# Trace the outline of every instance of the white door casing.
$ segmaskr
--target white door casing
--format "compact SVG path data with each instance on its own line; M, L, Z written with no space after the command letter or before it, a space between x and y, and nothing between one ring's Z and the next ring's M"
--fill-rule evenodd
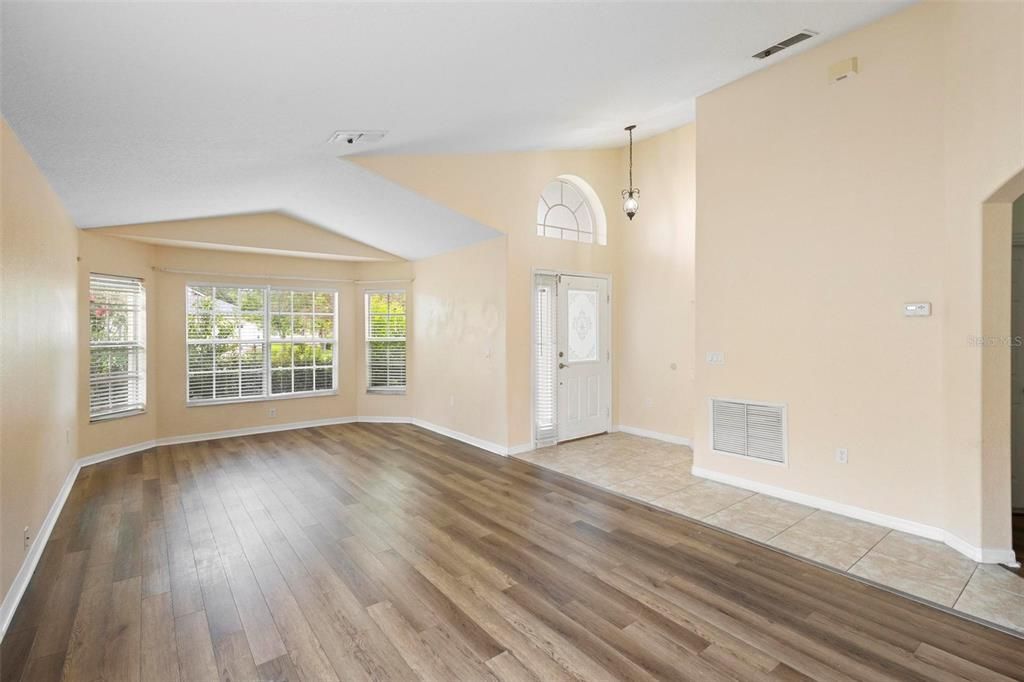
M557 382L558 441L562 441L605 432L611 428L611 408L610 303L608 280L604 278L562 275L558 281L557 346Z

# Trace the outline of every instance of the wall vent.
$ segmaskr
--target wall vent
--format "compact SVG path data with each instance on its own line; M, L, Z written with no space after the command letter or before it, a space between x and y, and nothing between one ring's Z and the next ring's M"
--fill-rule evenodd
M786 409L784 405L780 405L718 399L712 399L712 449L719 452L777 463L785 463L787 458Z
M753 58L760 59L764 59L792 46L804 41L817 35L817 32L806 29L794 35L752 55Z

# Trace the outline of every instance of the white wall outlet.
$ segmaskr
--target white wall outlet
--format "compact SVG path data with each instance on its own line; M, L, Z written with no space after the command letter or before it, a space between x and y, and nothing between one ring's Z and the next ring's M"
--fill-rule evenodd
M26 526L24 529L23 534L24 549L26 550L30 547L31 543L31 536L29 527Z
M835 452L835 458L837 463L844 464L848 464L848 450L845 448L838 448Z
M652 407L654 402L652 397L647 396L644 400L644 403L645 407Z
M272 407L268 410L270 418L271 417L276 417L277 412L277 408L273 407Z
M718 351L713 352L708 352L706 355L706 360L707 364L712 365L725 365L725 357L724 352Z

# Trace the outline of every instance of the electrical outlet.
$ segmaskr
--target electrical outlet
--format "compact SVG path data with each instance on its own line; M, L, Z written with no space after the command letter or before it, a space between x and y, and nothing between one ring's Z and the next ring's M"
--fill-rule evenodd
M724 352L718 351L714 352L708 352L706 355L706 360L707 364L712 365L725 365L725 356Z
M835 452L835 458L837 463L844 464L848 464L848 450L845 448L838 448Z
M644 402L645 407L653 407L653 402L654 404L653 398L649 397L645 397Z
M269 416L272 417L276 417L277 412L277 408L273 407L269 408Z
M24 529L23 533L24 549L27 550L31 544L31 540L30 529L26 526Z

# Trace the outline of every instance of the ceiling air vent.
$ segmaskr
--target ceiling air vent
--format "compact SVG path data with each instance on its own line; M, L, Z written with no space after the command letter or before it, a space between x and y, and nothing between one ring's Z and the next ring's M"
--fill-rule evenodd
M344 142L348 144L363 144L379 142L387 133L387 131L381 130L338 130L333 133L327 141L329 143L335 143Z
M787 459L786 421L786 407L778 405L719 399L712 399L712 447L714 451L783 464Z
M817 35L817 32L806 29L792 36L752 55L753 58L760 59L764 59L774 54Z

